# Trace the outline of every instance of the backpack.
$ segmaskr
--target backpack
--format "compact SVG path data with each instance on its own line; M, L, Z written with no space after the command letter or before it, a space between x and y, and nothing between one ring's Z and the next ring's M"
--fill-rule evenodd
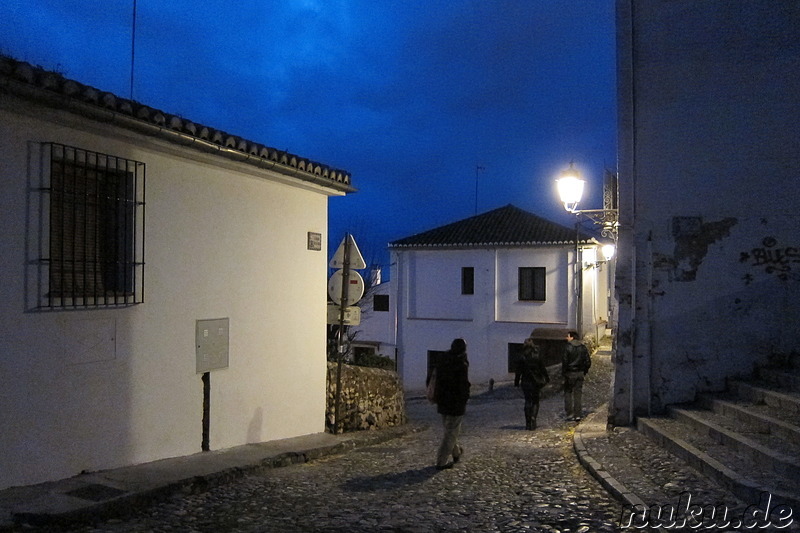
M434 404L437 403L436 396L436 369L434 368L428 381L426 389L426 396L429 402Z

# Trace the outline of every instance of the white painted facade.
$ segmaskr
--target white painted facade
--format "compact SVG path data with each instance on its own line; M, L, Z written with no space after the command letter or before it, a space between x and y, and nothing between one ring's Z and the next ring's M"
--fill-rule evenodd
M397 325L396 300L394 288L394 282L390 280L371 286L358 304L361 310L361 325L350 328L358 333L352 344L356 346L368 346L375 349L375 353L394 359L396 355L396 333ZM376 310L374 304L376 296L388 298L388 310Z
M534 246L463 249L391 249L393 297L397 314L396 339L398 350L398 368L407 390L418 390L424 388L429 350L446 351L453 339L460 337L466 339L470 361L470 379L475 383L513 379L508 368L509 343L521 343L536 328L553 328L572 329L576 327L578 301L574 288L575 278L573 274L575 251L574 245L544 245ZM592 325L600 319L608 317L608 264L590 266L584 271L582 308L585 333L594 333ZM546 301L518 301L518 267L546 267ZM474 267L474 294L461 294L461 267ZM594 255L596 246L590 244L582 251Z
M324 431L326 392L326 250L308 250L308 232L320 233L326 243L328 196L343 194L342 190L301 180L276 171L245 164L64 111L37 105L0 91L0 156L2 164L0 284L0 418L0 489L68 477L81 473L201 452L203 404L203 386L196 370L195 327L197 319L230 318L229 367L210 372L210 446L212 450ZM56 142L141 161L146 164L145 258L144 303L126 307L43 311L30 307L25 282L30 282L29 249L38 213L30 211L33 199L42 193L29 187L41 142Z
M620 238L616 279L620 306L614 393L610 417L617 424L630 424L637 416L660 412L668 404L693 400L698 392L724 389L726 377L748 374L772 355L800 350L797 333L800 320L800 197L797 192L800 163L800 10L795 0L704 1L618 0L619 153Z

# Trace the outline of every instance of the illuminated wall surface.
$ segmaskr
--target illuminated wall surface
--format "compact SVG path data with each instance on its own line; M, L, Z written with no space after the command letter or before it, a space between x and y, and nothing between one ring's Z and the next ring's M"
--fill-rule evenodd
M796 326L800 320L800 199L797 192L800 145L800 112L796 95L800 93L800 12L794 0L675 2L638 0L618 2L620 186L621 232L616 278L620 309L613 415L619 423L629 422L634 415L657 411L671 403L692 400L698 391L723 389L726 376L752 372L753 363L764 362L770 354L800 349Z
M562 330L575 327L577 302L573 282L574 246L570 245L539 246L454 250L395 250L392 254L392 288L396 298L397 319L396 340L399 352L399 370L407 390L423 389L427 371L428 351L446 351L454 338L465 338L470 360L470 380L475 383L514 379L508 371L509 343L522 343L537 327ZM607 270L589 269L583 278L584 288L581 304L586 333L598 336L606 334L604 327L597 332L592 326L599 317L608 318ZM543 267L546 272L546 299L542 301L519 301L518 268L531 266ZM462 266L472 266L474 270L474 294L461 294L461 270Z
M0 435L0 488L62 478L80 473L201 452L204 388L197 370L196 325L197 320L227 318L227 367L210 372L209 448L215 449L324 431L325 403L326 252L308 248L308 232L327 234L327 196L343 194L342 189L293 179L279 173L188 148L172 142L19 98L4 91L0 96L0 150L3 170L2 233L0 316L4 325L0 343L0 408L3 430ZM42 236L41 213L32 208L47 192L36 189L42 141L62 143L143 162L146 166L145 231L144 302L131 306L40 310L28 290L36 286L35 274L43 263L30 248Z

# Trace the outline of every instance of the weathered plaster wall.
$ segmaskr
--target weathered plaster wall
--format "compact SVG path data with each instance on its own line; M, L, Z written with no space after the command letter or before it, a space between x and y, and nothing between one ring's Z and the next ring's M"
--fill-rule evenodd
M616 341L616 367L611 417L616 423L630 423L635 416L661 410L666 404L692 400L696 392L724 388L725 377L749 372L772 353L797 348L796 329L800 291L800 203L796 191L800 166L800 107L795 96L800 93L800 3L787 0L755 0L744 2L674 0L618 0L620 241L616 281L620 318Z
M724 389L726 376L750 374L755 364L765 362L770 354L789 350L798 345L794 334L800 315L794 302L800 294L800 258L797 253L800 233L795 217L775 216L768 218L740 217L699 223L687 232L673 231L673 253L664 253L654 245L651 289L652 344L655 354L652 375L652 406L657 410L668 404L694 398L695 392ZM662 244L669 244L669 239L664 238Z
M394 371L343 364L341 377L342 389L339 410L343 431L372 430L401 425L407 421L403 388L398 374ZM335 418L335 398L337 378L337 364L328 362L326 425L329 431L333 430Z

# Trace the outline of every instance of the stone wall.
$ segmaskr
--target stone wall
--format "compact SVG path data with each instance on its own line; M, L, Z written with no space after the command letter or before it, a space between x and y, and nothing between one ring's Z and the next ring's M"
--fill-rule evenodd
M394 371L343 364L341 376L342 390L339 409L340 419L343 425L343 431L371 430L401 425L407 422L403 389L398 375ZM337 364L328 362L326 426L328 431L333 431L334 419Z

